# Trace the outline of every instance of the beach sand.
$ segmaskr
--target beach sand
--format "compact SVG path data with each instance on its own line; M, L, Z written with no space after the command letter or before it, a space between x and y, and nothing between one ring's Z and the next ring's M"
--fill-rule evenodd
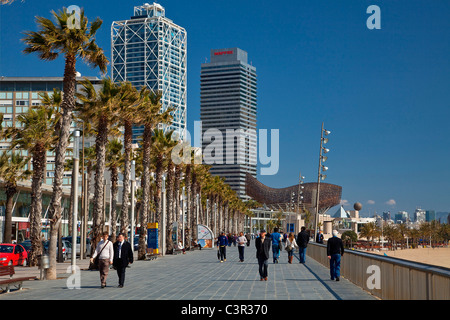
M409 249L390 251L368 251L366 252L384 255L385 252L389 257L393 257L422 263L450 268L450 248L419 248L415 249Z

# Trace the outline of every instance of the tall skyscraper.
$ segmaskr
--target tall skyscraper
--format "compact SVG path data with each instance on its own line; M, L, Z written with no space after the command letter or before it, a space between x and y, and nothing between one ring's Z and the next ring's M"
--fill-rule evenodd
M210 51L210 62L201 65L201 108L200 115L202 123L202 150L204 162L212 165L211 173L225 178L225 182L229 184L241 199L249 199L245 192L246 172L256 177L256 124L257 102L257 83L256 68L248 63L247 52L237 48L229 48Z
M165 16L165 9L157 3L150 4L146 3L141 6L134 7L134 15L128 20L112 22L111 33L112 50L111 69L113 81L129 81L140 90L141 86L146 86L155 92L162 92L161 102L163 111L169 107L174 108L173 115L173 123L167 128L178 133L182 140L186 135L187 99L187 34L184 28L177 25ZM134 127L133 132L133 141L136 142L143 132L143 127Z
M414 213L414 221L417 222L425 222L426 220L426 211L420 208L416 208L415 212Z
M430 222L436 220L436 214L435 210L426 210L426 222Z

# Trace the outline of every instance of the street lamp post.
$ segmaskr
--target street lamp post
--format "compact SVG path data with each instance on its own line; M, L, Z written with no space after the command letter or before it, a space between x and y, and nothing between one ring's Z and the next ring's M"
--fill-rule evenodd
M131 221L130 240L132 251L133 253L134 251L134 236L135 226L134 222L135 208L135 189L136 185L135 166L135 160L131 160L131 172L130 176L131 184Z
M214 237L217 237L218 236L217 231L217 205L218 204L214 203Z
M166 180L166 176L167 175L163 174L162 179L162 205L161 226L161 230L162 242L161 240L162 246L162 256L165 256L166 240L166 220L165 222L166 216L166 184L165 186Z
M206 226L210 227L209 226L209 199L206 199Z
M199 194L196 194L196 215L195 232L195 238L198 242L198 232L199 216Z
M80 131L74 131L73 164L73 189L74 187L73 194L74 195L73 202L74 200L73 207L73 211L72 218L73 216L72 233L72 245L71 258L72 274L76 273L76 259L77 229L77 225L78 199L78 187L79 165L79 145Z
M182 241L183 249L185 246L185 187L183 187L182 190L182 205L181 207L182 211L181 216L182 214Z
M327 171L328 167L323 166L322 163L326 161L327 157L322 155L324 154L322 153L328 153L329 149L323 147L323 144L326 144L328 142L328 138L324 138L324 134L328 136L331 132L327 130L324 129L324 123L322 122L321 134L320 147L319 159L318 176L318 180L316 194L316 203L315 205L316 209L315 220L314 237L314 241L316 241L317 234L318 230L319 206L320 190L320 181L325 179L326 175L322 174L322 171Z
M305 177L301 175L301 171L299 174L299 185L297 194L297 221L299 221L299 216L301 212L300 205L301 203L302 205L303 196L303 192L304 188L303 184ZM301 230L300 229L300 227L299 227L297 231Z

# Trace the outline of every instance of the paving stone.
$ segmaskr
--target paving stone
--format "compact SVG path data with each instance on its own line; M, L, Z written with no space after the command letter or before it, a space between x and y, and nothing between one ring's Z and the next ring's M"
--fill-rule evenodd
M48 281L32 281L24 283L24 290L0 295L0 300L17 299L25 300L30 299L36 300L45 299L81 300L91 299L95 300L134 299L165 300L272 300L295 300L306 299L317 300L376 299L371 295L342 277L340 282L330 281L329 276L329 269L308 257L305 265L299 264L295 258L292 264L287 263L287 254L282 252L279 264L274 264L269 260L268 281L260 281L254 247L245 247L245 262L238 262L238 247L227 247L227 262L220 263L217 257L216 248L190 252L185 255L165 256L152 261L136 261L127 269L124 288L117 288L117 272L110 270L106 288L100 289L99 273L95 271L80 271L81 289L67 289L67 278Z

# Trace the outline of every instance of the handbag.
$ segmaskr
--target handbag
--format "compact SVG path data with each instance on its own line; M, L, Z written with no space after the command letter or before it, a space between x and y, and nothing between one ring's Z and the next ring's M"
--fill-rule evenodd
M103 250L106 246L108 244L109 240L107 240L107 241L103 247L100 252L96 257L93 262L93 268L97 270L99 269L99 258Z

